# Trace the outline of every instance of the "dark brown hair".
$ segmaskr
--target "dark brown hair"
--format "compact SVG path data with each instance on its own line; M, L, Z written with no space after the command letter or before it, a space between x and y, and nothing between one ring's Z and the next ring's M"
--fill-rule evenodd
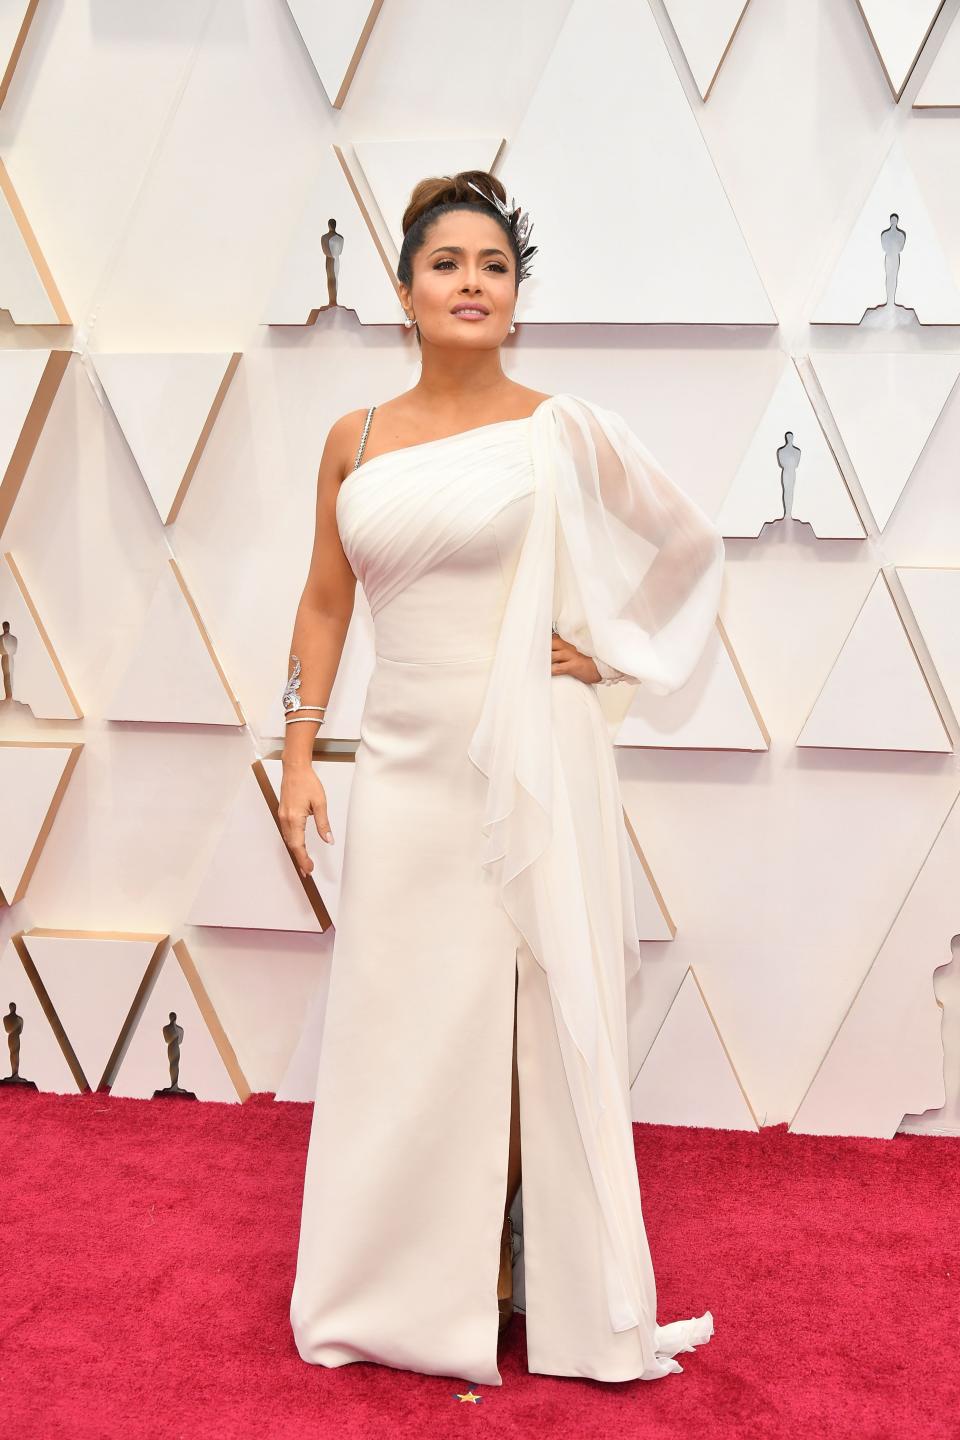
M397 271L397 279L408 288L412 286L412 261L424 243L429 229L442 215L461 208L476 208L496 219L508 239L515 266L515 287L518 291L522 257L513 225L503 216L492 199L485 201L467 182L472 181L488 195L495 195L503 205L507 204L505 189L501 181L489 172L474 170L459 172L452 176L424 178L414 187L402 219L403 239Z

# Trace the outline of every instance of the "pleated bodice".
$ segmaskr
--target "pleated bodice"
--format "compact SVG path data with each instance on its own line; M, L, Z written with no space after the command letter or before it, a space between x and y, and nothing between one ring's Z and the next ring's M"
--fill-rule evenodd
M528 420L507 421L374 456L345 477L338 496L337 515L343 548L364 589L373 616L376 654L389 659L438 664L492 654L532 511L534 483Z

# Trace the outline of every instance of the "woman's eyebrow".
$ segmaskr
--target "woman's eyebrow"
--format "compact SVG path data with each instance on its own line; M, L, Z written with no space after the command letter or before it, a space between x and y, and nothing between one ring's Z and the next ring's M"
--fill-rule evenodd
M465 247L450 245L438 247L429 253L427 258L441 251L450 251L456 253L463 253ZM478 252L480 256L496 254L503 255L506 259L506 253L495 247L490 247L482 249Z

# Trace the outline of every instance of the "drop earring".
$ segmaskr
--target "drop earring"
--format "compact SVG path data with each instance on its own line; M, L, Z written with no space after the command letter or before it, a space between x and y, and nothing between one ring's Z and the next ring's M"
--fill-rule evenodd
M414 324L414 320L412 317L406 316L404 321L405 327L409 328Z
M515 333L516 327L512 319L509 329L509 333Z

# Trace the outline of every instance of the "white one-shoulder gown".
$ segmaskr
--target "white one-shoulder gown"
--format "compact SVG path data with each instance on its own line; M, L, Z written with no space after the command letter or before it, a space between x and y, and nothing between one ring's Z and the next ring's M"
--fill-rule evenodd
M614 672L665 695L689 678L715 621L724 555L722 537L701 509L672 482L618 414L566 393L547 398L528 418L498 422L373 457L346 476L336 502L340 538L374 616L376 661L367 692L345 831L339 912L306 1171L291 1324L303 1360L328 1367L363 1360L490 1385L500 1385L496 1291L507 1180L515 991L520 1108L526 1333L529 1370L609 1381L659 1378L682 1368L673 1357L710 1339L712 1314L657 1325L655 1280L645 1232L630 1117L625 988L640 961L625 831L612 746L594 685L551 672L551 628Z

